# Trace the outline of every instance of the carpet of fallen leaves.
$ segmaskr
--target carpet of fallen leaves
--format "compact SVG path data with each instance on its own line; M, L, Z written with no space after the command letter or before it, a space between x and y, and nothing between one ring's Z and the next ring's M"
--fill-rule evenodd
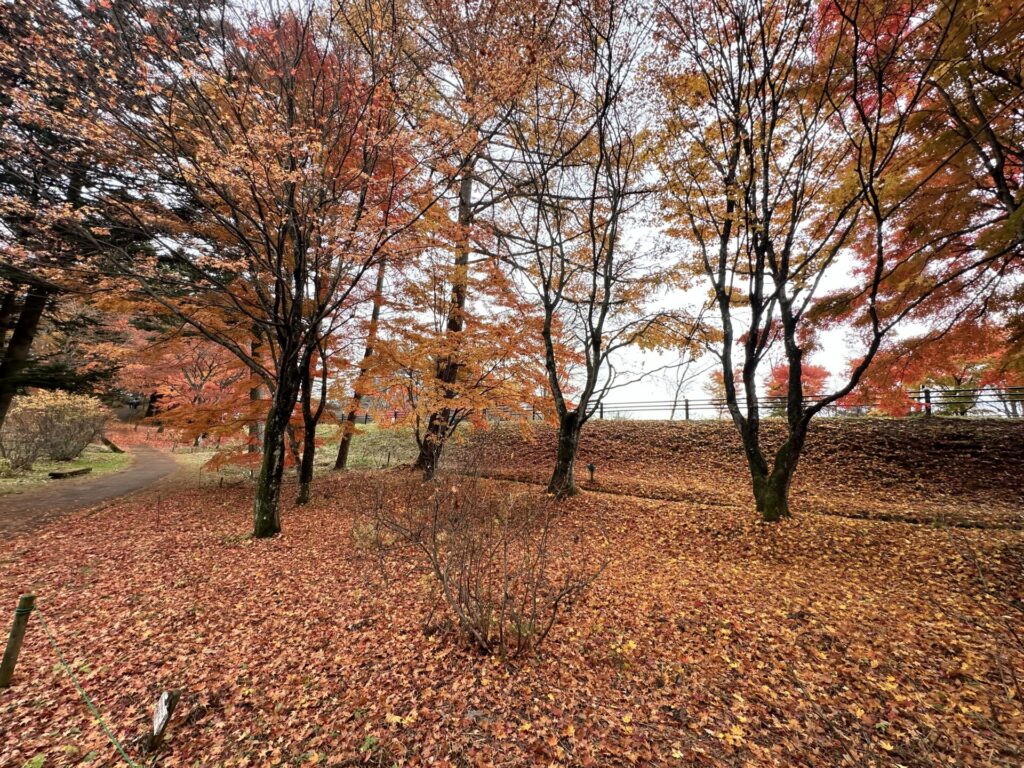
M813 421L804 456L795 476L792 504L795 513L820 512L857 517L914 522L1024 528L1024 420L936 418L910 419L836 418ZM594 420L584 428L577 465L577 481L587 481L586 465L592 461L597 467L594 488L607 491L708 505L753 505L749 478L736 428L728 421L659 422ZM457 464L475 466L489 476L545 483L550 477L556 433L553 427L537 426L526 429L505 426L478 433L458 450ZM770 446L781 443L783 424L773 420L762 425Z
M574 537L573 557L611 563L536 654L510 667L467 648L452 631L424 631L438 620L429 585L399 558L385 580L361 551L354 521L376 482L410 482L405 472L329 476L318 481L312 505L285 510L283 535L273 540L249 541L247 488L182 490L171 497L141 497L61 520L32 535L0 543L0 597L12 608L18 593L32 588L64 654L114 732L142 765L134 737L144 731L159 691L176 687L184 692L158 766L364 765L759 766L1020 766L1024 757L1024 716L1022 712L1024 532L949 528L806 514L776 525L759 525L746 507L587 493L566 502L559 535ZM0 692L0 766L118 765L118 756L72 686L33 615L13 688ZM533 485L485 480L488 493L540 493Z

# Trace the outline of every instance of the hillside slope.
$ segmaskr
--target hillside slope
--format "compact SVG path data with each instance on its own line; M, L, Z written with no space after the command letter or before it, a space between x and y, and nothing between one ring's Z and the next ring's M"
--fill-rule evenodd
M793 492L793 513L816 512L912 521L994 526L1024 526L1024 422L944 418L888 419L818 419L811 428L805 455L798 469ZM593 421L583 431L577 468L577 481L586 481L588 462L597 465L594 487L601 490L692 502L709 507L728 505L753 506L748 476L739 438L731 422L698 421L684 422ZM552 469L556 431L550 426L517 427L503 426L474 435L452 458L462 466L491 476L545 483ZM778 443L783 437L783 424L769 420L764 428L769 440Z

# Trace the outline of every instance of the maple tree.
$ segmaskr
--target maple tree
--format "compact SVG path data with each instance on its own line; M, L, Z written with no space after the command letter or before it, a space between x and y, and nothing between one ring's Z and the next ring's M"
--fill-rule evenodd
M930 74L919 117L910 127L919 163L914 173L922 187L909 201L902 219L908 224L900 235L902 248L927 253L932 241L951 237L963 263L977 267L953 292L945 292L940 301L923 304L918 318L926 330L898 340L869 384L894 412L905 412L906 405L893 388L882 383L883 378L893 379L892 359L917 371L906 380L920 385L925 361L942 364L944 350L961 360L967 347L992 347L981 356L996 354L1002 359L988 362L996 369L1010 374L1021 369L1021 274L1024 231L1021 227L1024 198L1024 140L1020 127L1024 94L1024 58L1018 41L1024 32L1020 2L990 4L964 0L948 7L952 17L941 66ZM972 294L986 297L980 305L963 299Z
M457 279L466 287L460 332L448 331L450 313L454 310L450 251L443 248L427 250L414 265L408 265L401 275L382 328L368 377L375 382L376 412L386 422L411 425L419 459L426 455L427 465L413 464L428 480L436 474L444 445L460 426L468 421L485 428L489 415L513 421L527 419L544 405L537 395L544 380L540 339L540 319L531 303L519 297L498 260L492 258L475 265L473 271ZM453 377L438 377L438 370L457 358L459 372ZM441 433L437 419L444 417Z
M412 161L394 106L394 90L404 84L396 40L402 20L383 13L379 18L394 26L378 29L374 48L362 44L341 9L322 13L315 5L241 10L224 3L201 13L154 15L142 7L129 7L122 22L145 31L144 44L131 53L137 97L131 110L114 112L91 130L98 145L121 158L135 180L132 199L105 197L96 201L129 227L160 236L162 247L148 259L139 259L107 242L105 231L86 231L109 255L107 267L131 278L145 296L207 338L226 348L264 381L271 402L261 427L263 446L253 511L255 535L268 536L280 530L279 497L287 450L286 439L295 408L301 402L308 444L324 401L313 407L311 371L362 282L391 244L432 201L418 198L417 171L428 155ZM110 56L123 55L123 37L115 36L108 46Z
M607 393L621 382L615 356L630 345L685 347L692 344L696 323L682 315L649 309L651 296L674 281L672 271L659 266L658 253L629 241L628 228L649 213L650 187L645 180L648 127L639 118L635 77L649 23L636 5L614 1L571 4L560 57L531 83L530 92L517 102L509 121L511 151L503 177L503 191L509 202L493 224L499 241L498 250L542 307L545 381L559 422L559 441L548 491L562 497L576 494L574 463L582 427L598 410Z
M785 415L785 404L788 398L789 376L788 364L778 363L770 368L765 385L765 393L769 402L778 403L771 408L773 415ZM801 374L802 378L802 387L805 393L811 396L825 391L830 374L826 367L806 362L802 366Z
M33 359L33 345L42 333L66 324L72 312L56 309L59 302L81 307L96 284L87 267L96 257L95 247L75 231L82 222L98 227L109 223L104 214L88 205L91 191L99 187L117 188L125 178L118 163L105 163L81 131L82 122L91 120L99 109L90 69L91 55L87 36L81 31L101 21L102 11L94 6L69 5L47 0L4 4L0 11L0 257L0 427L17 391L29 386L74 386L95 379L96 370L60 371L46 360ZM138 233L120 231L113 238L129 253L146 247Z
M958 323L940 336L914 336L893 340L880 351L859 388L849 399L851 403L871 403L885 413L901 416L922 409L921 392L926 388L938 394L937 412L941 414L965 416L977 408L979 398L984 397L986 404L997 407L1008 417L1024 416L1021 409L1024 392L1017 390L1024 382L1014 357L1006 354L1012 347L1009 329L993 322Z
M507 121L508 110L528 81L530 73L544 70L561 4L528 0L487 0L477 3L460 3L447 0L427 0L421 4L420 27L429 55L425 82L433 97L423 119L427 129L450 137L445 162L437 166L438 182L444 187L453 210L449 221L435 223L434 240L446 241L451 257L443 279L449 290L448 304L432 339L420 338L428 346L419 357L433 361L435 382L418 379L436 392L416 399L418 411L428 402L432 410L423 414L423 429L416 432L420 451L414 466L430 478L436 473L445 443L471 409L458 402L463 393L473 390L458 379L464 377L463 338L469 319L467 304L474 281L474 253L478 250L481 231L480 221L500 199L493 167L492 146ZM475 329L483 328L483 318L476 318Z
M932 75L930 97L916 135L930 155L950 158L929 183L929 194L914 213L924 220L942 210L946 229L954 228L985 268L981 276L991 294L985 309L1001 323L1016 329L1008 340L1007 353L1020 354L1022 253L1024 249L1024 130L1021 118L1024 113L1024 55L1019 42L1024 31L1023 4L1017 0L998 4L965 0L952 12L957 14L945 52L945 64Z
M954 28L966 21L958 6L856 2L779 2L764 8L712 1L667 5L662 16L662 101L668 113L663 142L670 224L695 252L690 267L708 281L724 338L718 348L728 410L742 438L758 511L767 521L789 516L788 493L812 417L854 390L884 341L907 319L924 317L941 307L955 315L981 295L975 279L985 266L973 251L964 248L959 228L924 229L915 218L916 202L928 198L927 182L944 169L950 157L924 155L913 138ZM861 338L858 359L843 384L816 398L804 390L804 358L821 329L843 322ZM782 346L787 366L787 439L769 454L760 437L758 369L770 352ZM853 263L850 286L826 294L821 284Z
M242 429L255 415L240 408L240 401L247 396L248 370L230 351L200 335L176 328L152 338L140 339L133 345L136 355L121 368L118 377L121 387L132 392L147 392L160 403L160 425L178 430L197 445L202 438L211 434L220 437L240 435Z
M371 359L374 353L380 326L380 315L384 299L383 293L387 268L387 261L382 259L378 265L373 294L371 298L371 311L367 326L363 356L359 365L359 371L354 382L351 400L344 419L337 453L334 465L334 470L342 470L346 468L352 440L355 434L358 411L362 405L369 382Z

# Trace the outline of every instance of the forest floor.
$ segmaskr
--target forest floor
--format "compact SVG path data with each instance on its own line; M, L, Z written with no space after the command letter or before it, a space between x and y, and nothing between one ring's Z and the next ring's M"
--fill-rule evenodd
M944 418L830 418L813 421L803 457L794 478L792 506L795 513L820 513L937 525L1024 528L1024 420ZM591 421L583 431L576 467L577 481L588 489L715 506L752 506L749 476L737 430L727 421L660 422L638 421ZM463 440L449 453L454 465L474 468L486 476L547 484L550 476L557 432L552 427L503 425ZM761 424L769 450L781 442L784 425L777 419ZM595 483L589 483L586 464L595 464Z
M765 766L1020 766L1024 760L1024 532L1013 529L1002 507L989 529L913 524L814 513L801 501L792 520L760 525L742 498L654 499L615 493L585 493L561 504L554 552L582 570L608 565L557 624L539 652L507 664L472 649L442 622L435 589L411 550L377 568L365 545L366 513L380 505L380 489L417 481L402 469L327 475L317 480L311 505L285 505L282 535L271 540L249 540L249 485L191 488L140 494L87 515L73 515L0 545L0 594L11 607L19 591L35 590L42 613L32 618L13 687L0 693L0 766L124 765L86 706L38 621L44 618L68 665L132 760L147 765L134 739L145 730L159 691L179 688L182 698L156 764L167 766L360 765ZM536 485L487 479L477 492L544 502ZM962 484L950 488L945 510L960 500L967 521L992 500ZM633 479L641 489L665 487L658 462ZM438 487L472 484L462 476L444 475ZM816 458L801 467L813 476Z

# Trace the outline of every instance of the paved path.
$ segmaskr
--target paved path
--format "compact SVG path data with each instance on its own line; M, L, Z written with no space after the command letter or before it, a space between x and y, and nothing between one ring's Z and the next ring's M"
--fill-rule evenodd
M132 447L133 463L127 469L107 475L53 481L45 486L19 493L0 496L0 539L33 530L67 513L92 507L106 501L142 490L174 471L179 466L172 456L150 447L141 445Z

